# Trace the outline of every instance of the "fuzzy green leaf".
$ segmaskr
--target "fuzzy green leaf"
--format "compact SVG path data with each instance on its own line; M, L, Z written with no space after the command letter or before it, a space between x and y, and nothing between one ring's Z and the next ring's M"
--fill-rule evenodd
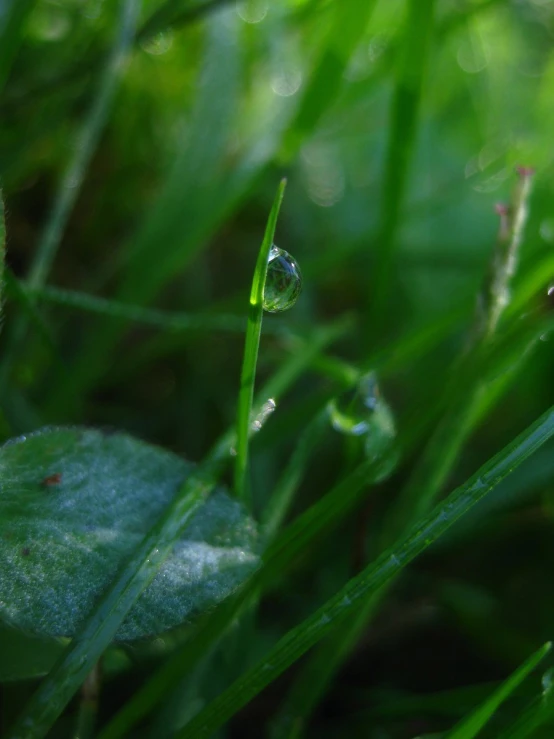
M177 456L124 434L108 434L84 428L47 429L8 443L0 449L1 488L0 493L0 558L3 563L3 576L0 582L0 616L14 626L45 637L72 636L104 590L177 493L193 467ZM222 492L216 492L194 516L178 543L118 630L116 640L131 640L152 636L199 616L235 590L257 565L255 525L239 505Z

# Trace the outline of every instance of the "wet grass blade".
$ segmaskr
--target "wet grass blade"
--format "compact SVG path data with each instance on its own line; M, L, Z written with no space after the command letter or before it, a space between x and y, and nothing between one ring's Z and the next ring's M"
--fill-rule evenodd
M194 638L187 641L129 702L101 733L99 739L113 739L128 736L132 726L142 718L167 695L168 691L194 667L209 651L256 594L270 587L275 581L315 539L341 522L357 503L371 480L373 464L365 460L321 499L301 515L280 534L276 536L264 555L264 566L254 576L236 599L231 599L222 604L203 628L196 633Z
M469 480L450 495L432 513L416 523L408 533L386 551L310 617L285 635L264 659L233 684L194 718L177 736L181 739L190 739L209 735L225 722L335 627L354 613L361 603L390 581L417 556L424 551L452 525L554 434L554 408L551 408L508 446L488 462Z
M457 724L451 731L446 734L445 739L473 739L481 730L494 714L498 708L511 694L518 686L537 666L552 649L552 643L548 642L523 663L486 701L467 717Z
M549 690L545 688L540 696L534 699L521 714L517 720L507 729L499 734L498 739L530 739L531 737L542 736L535 733L546 724L552 722L554 718L554 702L549 694ZM552 730L552 724L549 729Z
M46 302L101 316L122 319L131 322L154 327L170 332L203 331L221 330L235 333L244 331L245 321L241 316L227 315L221 313L200 315L177 312L171 312L149 308L100 297L86 293L49 286L34 290L31 294L34 298Z
M377 272L373 284L375 298L370 306L372 318L377 322L383 314L390 295L390 280L394 259L395 241L406 190L410 168L414 153L423 86L432 37L435 4L435 0L409 0L402 45L402 55L391 105L388 143L383 180L383 192L380 216L379 257Z
M251 288L247 327L238 401L237 418L237 441L234 479L235 495L245 503L249 499L247 479L248 457L248 443L257 360L262 326L264 293L269 255L273 242L278 217L287 181L283 179L280 184L270 213L261 247L258 256Z

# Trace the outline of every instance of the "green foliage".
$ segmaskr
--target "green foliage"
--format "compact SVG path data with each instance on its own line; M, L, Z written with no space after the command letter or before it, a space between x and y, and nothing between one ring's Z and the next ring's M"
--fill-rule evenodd
M0 3L0 232L2 303L0 343L0 443L0 485L0 735L8 737L161 737L198 735L392 739L429 735L548 739L553 729L550 654L538 648L552 639L552 411L552 356L554 256L552 117L554 4L548 0L285 0L279 4L262 0L6 0ZM277 246L300 264L303 290L291 311L262 315L264 282L278 214ZM271 280L271 311L279 304L279 280ZM543 680L528 674L540 659Z
M47 429L8 443L0 452L0 463L4 480L0 502L0 550L5 573L0 590L0 614L8 623L41 636L72 637L95 601L177 493L192 469L177 456L122 434L103 433L85 429ZM238 505L221 492L212 496L190 521L186 531L116 633L115 639L126 641L151 637L197 617L237 588L257 566L255 527Z

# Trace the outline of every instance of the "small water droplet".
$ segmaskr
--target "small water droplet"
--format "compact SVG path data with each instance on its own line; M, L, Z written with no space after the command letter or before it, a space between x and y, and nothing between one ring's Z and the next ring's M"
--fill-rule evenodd
M285 251L273 245L270 250L266 280L263 299L263 308L268 312L280 312L286 310L294 305L301 291L302 283L302 276L298 265L295 259Z
M544 219L540 225L539 230L542 239L550 243L554 243L554 219Z
M554 668L550 668L543 674L541 679L544 698L550 698L552 690L554 687Z
M251 423L251 430L255 432L259 431L265 423L268 418L274 411L276 407L276 403L273 398L269 398L262 406L261 410L259 412Z
M285 65L273 75L271 82L271 87L274 93L282 97L288 97L294 95L300 88L302 81L302 73L296 66Z
M346 391L332 400L329 405L331 423L334 429L346 435L359 436L366 434L371 429L371 422L379 402L379 391L375 375L371 373L361 378L356 387Z
M173 35L172 31L169 30L160 32L144 40L141 44L142 49L151 55L158 56L166 53L171 48L173 41Z
M399 450L394 444L396 430L392 412L380 393L375 374L369 373L361 377L356 387L348 390L332 400L328 406L331 422L334 429L346 435L364 437L364 452L367 459L378 463L374 475L375 482L381 481L390 475L399 462Z
M247 0L244 2L238 2L237 4L236 11L240 18L247 23L254 24L261 22L267 15L269 7L267 0Z

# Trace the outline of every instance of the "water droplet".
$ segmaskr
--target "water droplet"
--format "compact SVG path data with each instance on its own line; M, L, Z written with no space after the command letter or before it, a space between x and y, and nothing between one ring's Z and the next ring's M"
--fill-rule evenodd
M281 312L293 306L301 292L302 280L301 272L295 259L285 251L273 245L270 250L263 302L263 308L269 312Z
M549 668L542 676L542 681L543 697L550 698L550 695L554 686L554 668Z
M347 435L360 436L365 434L371 429L371 421L379 402L379 391L375 375L371 373L361 378L356 387L345 392L331 401L329 408L332 426L336 430Z
M268 400L264 402L261 409L251 423L251 430L255 432L259 431L262 427L270 415L272 414L276 407L276 403L273 398L269 398Z
M244 2L238 2L237 5L236 11L240 18L247 23L254 24L261 22L267 15L269 7L267 0L247 0Z
M300 88L302 81L302 73L297 67L284 65L282 68L280 68L272 78L271 83L271 87L274 93L282 97L288 97L294 95Z
M173 34L171 30L167 30L153 35L144 40L141 44L142 49L148 53L156 56L164 54L171 48L173 41Z
M394 444L396 433L394 419L390 408L381 396L375 374L369 373L361 377L356 387L346 391L331 401L329 405L330 420L334 429L346 435L364 437L364 453L368 459L379 463L374 478L376 482L381 481L388 477L396 466L399 459L399 451Z

